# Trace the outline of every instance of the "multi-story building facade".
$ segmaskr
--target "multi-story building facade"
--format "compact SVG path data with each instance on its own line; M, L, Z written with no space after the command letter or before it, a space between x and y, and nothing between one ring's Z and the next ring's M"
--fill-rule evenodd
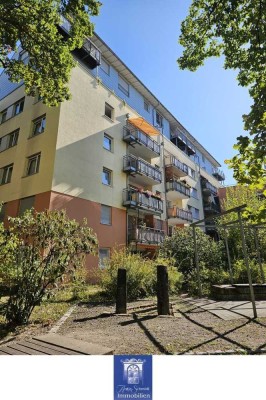
M42 103L41 99L25 96L23 82L13 85L3 71L0 77L0 198L4 205L1 212L2 220L22 213L33 206L38 212L45 209L66 209L70 217L81 221L85 216L99 238L99 257L88 256L88 267L95 268L107 257L115 246L128 246L133 250L152 254L174 226L183 226L204 217L204 196L203 179L217 191L220 185L217 169L220 165L208 152L159 101L99 37L96 35L73 54L78 64L73 70L70 85L72 99L50 109Z

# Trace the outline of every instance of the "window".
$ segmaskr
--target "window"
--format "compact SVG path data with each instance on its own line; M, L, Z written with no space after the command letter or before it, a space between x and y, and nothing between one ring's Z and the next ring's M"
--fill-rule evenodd
M6 208L6 203L4 203L3 205L2 203L2 207L0 204L0 222L3 222L4 220Z
M7 149L16 145L18 140L19 130L19 129L17 130L12 132L7 135L3 136L4 137L0 138L0 152L1 152Z
M114 108L109 105L108 103L105 103L105 116L106 116L111 119L113 120L114 118Z
M112 173L111 171L105 168L103 168L102 177L102 183L106 185L111 185Z
M31 197L27 197L20 200L19 209L19 216L23 215L25 211L30 209L34 207L35 196L29 196Z
M198 199L198 193L197 189L193 188L191 188L191 196L195 198L196 199Z
M163 230L163 221L158 219L155 219L155 229L159 230Z
M106 262L109 258L110 260L110 249L108 248L100 248L99 251L99 266L101 269L105 268L106 264Z
M1 185L5 184L10 183L13 169L13 164L11 164L6 166L2 168L1 167L0 174L0 179Z
M112 151L112 149L113 145L112 147L113 140L109 135L105 134L104 135L103 147L107 150L110 151Z
M19 54L19 61L21 61L25 64L27 64L29 60L29 54L24 50L22 50Z
M195 208L194 209L193 211L192 209L193 214L193 218L198 219L199 219L199 209Z
M22 99L16 103L14 105L13 114L14 116L17 115L23 111L24 105L24 98Z
M28 158L27 172L26 174L27 176L32 175L39 172L40 159L41 155L40 153L38 154L33 155Z
M201 155L202 161L204 163L205 163L205 159L204 155Z
M129 96L129 84L120 76L119 75L118 82L118 87L120 90L121 91L127 96Z
M7 109L6 109L2 111L1 116L1 123L5 122L7 118Z
M110 65L103 59L101 59L101 63L100 68L108 75L110 75Z
M144 101L144 109L148 112L150 112L150 107L149 103L145 100Z
M193 168L188 167L188 175L194 179L195 179L196 175L195 174L195 170L191 169Z
M39 118L33 122L33 126L32 137L40 134L44 131L46 124L46 116L42 116L44 117Z
M163 118L156 110L156 125L161 128L163 125Z
M112 208L110 206L102 205L101 206L101 224L110 225L111 225L112 221L111 220L111 216Z

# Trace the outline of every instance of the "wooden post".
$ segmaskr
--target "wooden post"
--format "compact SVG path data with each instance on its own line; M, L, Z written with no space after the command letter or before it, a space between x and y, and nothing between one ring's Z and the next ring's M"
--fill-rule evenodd
M167 267L166 267L162 265L158 265L157 268L157 305L158 315L170 315L169 298L168 287L169 289L168 282L168 276Z
M198 251L196 235L196 230L194 225L193 228L193 238L194 242L195 256L195 261L197 273L198 289L198 296L201 297L202 297L202 289L201 282L200 271L199 262Z
M230 282L232 286L233 283L233 275L231 261L229 248L228 244L228 240L227 233L226 229L224 229L225 239L226 252L227 254L228 264L230 276Z
M257 318L256 302L255 301L254 291L252 283L251 274L248 258L247 250L246 246L246 242L243 224L242 219L241 210L239 210L238 213L238 220L240 228L241 237L242 243L242 248L244 256L244 259L247 271L248 279L250 290L250 294L253 310L253 312L254 318Z
M126 314L127 312L127 282L126 269L120 268L118 269L117 280L117 286L116 307L116 314Z

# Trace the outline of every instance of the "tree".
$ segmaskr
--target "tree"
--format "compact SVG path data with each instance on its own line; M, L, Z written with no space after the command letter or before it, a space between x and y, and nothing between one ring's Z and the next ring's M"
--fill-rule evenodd
M0 240L1 245L0 250L0 277L10 285L10 295L8 301L4 303L2 312L5 316L7 321L18 325L27 323L33 310L52 289L67 275L71 274L82 265L86 254L94 253L97 248L97 238L84 220L82 224L68 218L65 211L48 211L37 213L32 210L25 212L22 217L9 218L10 228L5 234L5 240ZM1 256L6 254L7 247L10 253L6 260Z
M224 69L237 69L239 86L248 87L253 101L249 115L243 115L244 127L250 136L237 136L237 144L233 147L239 151L237 155L227 162L234 171L234 177L238 182L251 185L260 189L265 189L266 179L265 163L266 157L266 54L266 4L264 0L193 0L188 16L182 23L181 27L180 44L185 48L183 54L178 60L180 68L194 71L203 64L205 59L209 57L217 57L223 55L225 59Z
M16 82L24 81L26 94L34 96L38 92L44 103L53 106L70 97L68 86L71 71L75 64L70 51L81 47L85 38L92 35L94 26L90 20L90 16L98 15L100 2L93 0L20 0L16 1L10 0L1 0L0 5L0 61L11 81ZM10 53L14 50L19 42L29 56L28 63L9 57ZM70 36L66 40L59 32L58 27L61 21L61 16L66 17L71 24Z

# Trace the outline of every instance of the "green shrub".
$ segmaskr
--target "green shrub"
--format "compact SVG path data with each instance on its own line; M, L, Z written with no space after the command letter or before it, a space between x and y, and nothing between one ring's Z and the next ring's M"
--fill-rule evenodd
M206 296L210 295L211 287L213 285L225 284L230 283L230 277L229 272L221 268L209 268L202 264L201 263L200 270L200 276L202 295ZM187 278L188 290L191 295L198 295L198 281L197 270L193 269L190 273Z
M248 283L248 279L247 270L244 260L237 260L233 265L233 279L234 283ZM249 260L249 263L251 274L252 283L263 283L261 277L259 265L257 264L255 260Z
M117 286L117 272L118 268L126 268L127 272L127 294L128 300L133 300L144 297L156 295L157 275L156 265L163 264L168 267L169 285L169 293L177 293L181 286L182 280L182 274L178 273L175 267L171 265L169 260L165 260L161 258L157 260L153 260L142 257L140 254L135 254L131 253L126 250L115 250L106 264L106 268L102 271L101 278L101 286L110 299L115 299Z
M13 290L8 301L5 305L4 314L7 321L18 325L27 323L35 306L40 304L44 297L68 275L70 275L84 263L84 255L94 252L97 246L97 239L84 220L82 224L68 218L65 211L48 211L37 213L31 210L25 212L23 216L9 219L10 224L9 233L3 246L9 248L10 253L5 262L2 256L1 272L4 282L9 282Z

